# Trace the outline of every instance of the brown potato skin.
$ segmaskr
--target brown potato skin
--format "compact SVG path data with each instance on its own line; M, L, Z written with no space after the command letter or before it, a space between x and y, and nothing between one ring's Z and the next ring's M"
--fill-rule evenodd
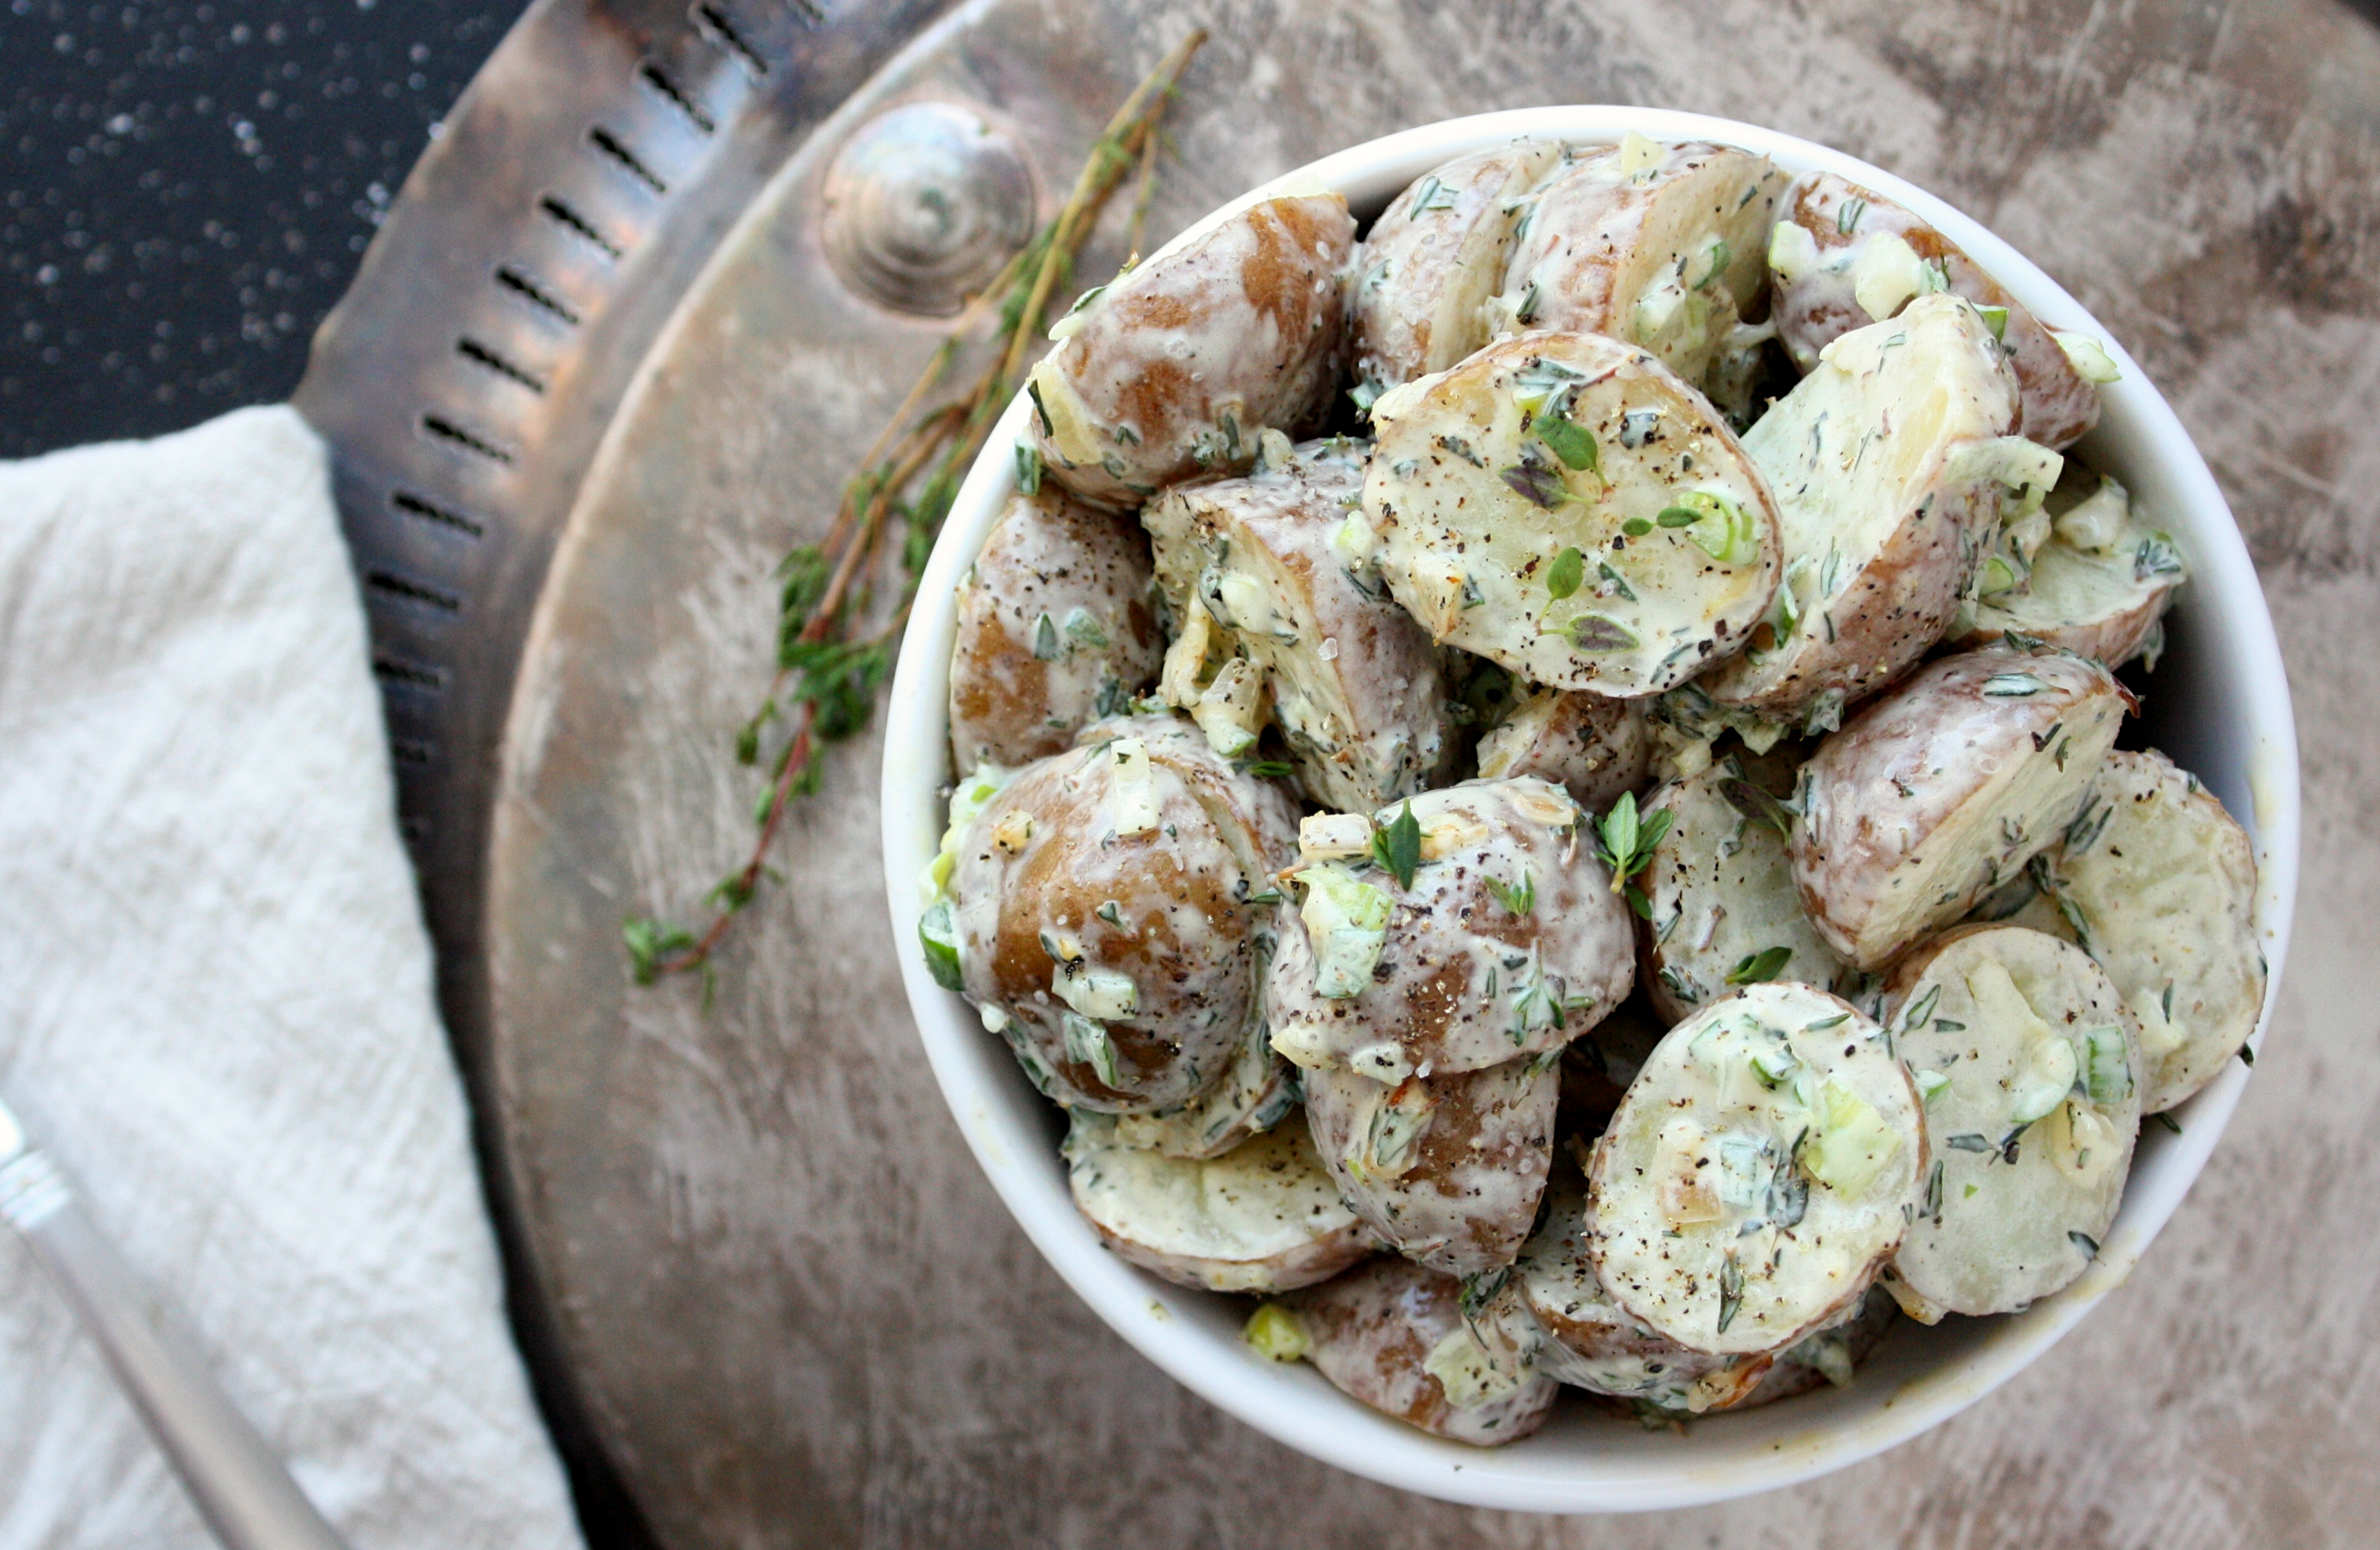
M1807 1342L1839 1333L1847 1346L1846 1353L1855 1366L1866 1360L1900 1318L1900 1307L1881 1286L1870 1288L1853 1314L1832 1331L1822 1331L1776 1354L1750 1387L1712 1411L1748 1411L1826 1387L1829 1381L1821 1370L1795 1357Z
M1892 200L1832 174L1813 172L1797 178L1779 203L1778 218L1809 231L1823 261L1878 234L1899 235L1922 260L1943 264L1951 292L1980 305L2009 309L2002 342L2020 383L2022 409L2017 433L2056 451L2068 446L2095 426L2101 411L2097 388L2078 374L2055 339L2032 314L1943 234ZM1811 370L1824 346L1840 334L1872 321L1854 297L1850 274L1821 270L1792 282L1777 279L1775 306L1780 339L1801 371ZM1841 230L1846 206L1854 200L1866 201L1851 232Z
M1048 1094L1062 1104L1111 1113L1146 1113L1191 1100L1225 1076L1259 1004L1263 907L1245 903L1294 852L1294 811L1278 788L1234 771L1211 753L1196 730L1166 716L1112 720L1086 730L1086 746L1030 765L996 796L965 835L951 884L965 991L971 1003L1006 1014L1002 1035L1048 1072ZM1130 975L1141 997L1135 1015L1105 1023L1118 1055L1118 1082L1111 1087L1088 1062L1068 1058L1061 1021L1068 1007L1050 991L1055 964L1040 939L1045 928L1075 936L1089 968ZM1160 828L1130 837L1117 836L1106 815L1113 783L1102 748L1118 735L1147 743L1161 802ZM1031 837L1013 854L994 838L1009 814L1031 817ZM1108 901L1119 902L1120 926L1098 914Z
M958 593L956 632L950 682L950 720L954 768L963 772L986 763L1013 768L1070 748L1081 728L1153 684L1166 647L1151 599L1151 559L1143 534L1047 484L1034 495L1016 494L994 525ZM1095 648L1060 628L1058 659L1045 661L1035 653L1037 621L1044 614L1061 624L1081 609L1108 643Z
M1973 574L1978 548L1973 536L1997 518L1998 498L1979 486L1958 510L1944 503L1901 527L1882 552L1858 573L1843 601L1836 640L1803 650L1795 669L1765 684L1742 655L1725 662L1705 681L1706 690L1721 705L1779 718L1791 718L1823 696L1837 694L1849 705L1883 690L1938 642Z
M1038 395L1062 384L1085 411L1091 445L1062 446L1045 401L1031 422L1050 476L1087 503L1111 510L1130 510L1168 484L1201 471L1236 471L1254 462L1259 430L1270 426L1294 437L1317 428L1333 394L1343 341L1343 300L1338 276L1352 253L1355 226L1342 195L1329 193L1262 200L1178 250L1159 256L1115 281L1081 318L1081 326L1038 366L1029 383Z
M1537 1430L1551 1409L1558 1387L1551 1380L1532 1374L1516 1393L1463 1411L1450 1406L1439 1379L1423 1365L1437 1343L1461 1326L1460 1287L1453 1279L1393 1257L1382 1256L1342 1277L1284 1299L1312 1344L1307 1358L1332 1386L1371 1408L1448 1440L1487 1447L1513 1442Z
M1438 1101L1411 1168L1391 1181L1359 1180L1349 1171L1348 1156L1362 1141L1355 1129L1368 1112L1362 1105L1385 1085L1342 1069L1305 1072L1308 1120L1318 1147L1345 1202L1392 1248L1433 1270L1463 1278L1510 1265L1528 1237L1551 1166L1554 1129L1560 1081L1558 1070L1525 1058L1496 1069L1407 1081L1427 1087Z

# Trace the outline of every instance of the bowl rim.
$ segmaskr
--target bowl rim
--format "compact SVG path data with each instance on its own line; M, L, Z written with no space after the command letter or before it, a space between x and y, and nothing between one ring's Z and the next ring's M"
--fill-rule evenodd
M1645 1435L1627 1424L1553 1427L1497 1450L1447 1443L1361 1407L1302 1364L1286 1369L1257 1356L1236 1338L1240 1302L1169 1284L1114 1257L1075 1210L1050 1134L1051 1110L958 997L937 987L914 947L925 897L917 879L937 851L948 778L947 681L954 631L953 589L1010 492L1028 402L1021 393L1002 415L962 485L923 575L889 695L881 793L885 883L903 981L937 1084L980 1168L1037 1250L1105 1323L1177 1382L1276 1440L1360 1476L1449 1501L1512 1510L1572 1513L1664 1509L1715 1502L1813 1479L1875 1455L1947 1421L2030 1365L2127 1277L2198 1175L2240 1098L2250 1070L2236 1060L2180 1110L2181 1133L2144 1136L2117 1222L2094 1265L2075 1284L2016 1314L1937 1325L1918 1346L1888 1340L1854 1386L1696 1424L1684 1438ZM2221 776L2199 771L2253 839L2259 867L2256 923L2269 971L2253 1045L2261 1045L2278 998L2297 884L2301 805L2294 721L2277 641L2244 540L2205 463L2172 409L2124 348L2067 292L2000 237L1937 197L1848 153L1766 127L1699 114L1612 103L1513 109L1422 125L1342 150L1259 185L1199 219L1157 250L1167 253L1262 199L1320 188L1342 191L1359 213L1377 207L1444 160L1521 136L1610 144L1630 129L1661 140L1709 140L1767 154L1789 172L1832 171L1897 200L1940 229L2046 323L2091 331L2106 343L2122 375L2103 389L2103 426L2084 442L2174 524L2193 568L2183 599L2202 660L2192 668L2225 710L2183 729L2231 740Z

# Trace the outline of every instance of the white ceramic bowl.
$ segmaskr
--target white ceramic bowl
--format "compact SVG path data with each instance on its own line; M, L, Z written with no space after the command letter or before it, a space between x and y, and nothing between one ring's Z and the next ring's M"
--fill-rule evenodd
M909 998L938 1083L978 1162L1013 1215L1060 1275L1111 1326L1180 1383L1279 1441L1361 1475L1438 1497L1504 1509L1578 1512L1664 1508L1717 1500L1800 1482L1866 1458L1945 1421L2031 1363L2124 1279L2200 1171L2238 1102L2250 1072L2237 1061L2178 1113L2183 1133L2146 1126L2120 1213L2095 1265L2079 1282L2018 1315L1898 1327L1849 1387L1692 1425L1682 1438L1569 1404L1536 1436L1489 1451L1437 1440L1345 1399L1305 1365L1280 1366L1254 1355L1239 1338L1246 1302L1177 1289L1111 1256L1073 1208L1057 1147L1062 1121L961 999L933 984L914 944L923 901L918 878L938 849L947 774L947 677L954 630L953 590L1013 489L1012 446L1025 431L1027 400L1018 396L964 484L927 569L891 693L882 795L887 889ZM2048 324L2087 330L2107 342L2123 376L2104 390L2104 420L2081 449L2169 525L2193 568L2168 621L2170 649L2151 682L2146 739L2200 775L2254 837L2261 869L2257 921L2271 971L2265 1017L2277 993L2298 870L2301 790L2289 696L2271 622L2243 542L2212 477L2170 407L2120 346L2057 284L1976 222L1900 178L1837 151L1754 126L1690 114L1609 105L1511 111L1428 125L1342 151L1252 192L1190 228L1172 247L1285 184L1342 189L1361 221L1434 164L1523 134L1609 144L1631 128L1660 139L1711 139L1766 153L1791 172L1824 168L1893 197L1937 226Z

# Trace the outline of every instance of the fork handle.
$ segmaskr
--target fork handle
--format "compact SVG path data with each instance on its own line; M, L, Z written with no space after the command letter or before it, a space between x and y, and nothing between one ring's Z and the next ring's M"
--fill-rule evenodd
M17 1227L71 1301L85 1329L98 1344L158 1443L174 1464L198 1509L227 1550L346 1550L343 1542L293 1481L282 1460L225 1394L195 1349L179 1331L145 1314L146 1294L137 1275L95 1226L57 1169L42 1153L28 1150L0 1169L0 1214Z

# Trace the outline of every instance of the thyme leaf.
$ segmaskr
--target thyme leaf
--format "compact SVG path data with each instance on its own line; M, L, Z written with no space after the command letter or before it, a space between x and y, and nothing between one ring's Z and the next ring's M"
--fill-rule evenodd
M1725 983L1733 986L1742 986L1774 980L1792 956L1792 948L1778 944L1741 959L1725 976Z
M652 985L664 970L666 958L695 946L697 938L686 928L651 917L634 917L623 922L622 936L630 956L632 975L638 985Z
M1670 829L1674 816L1665 808L1646 817L1641 817L1633 793L1623 793L1597 826L1597 855L1613 873L1613 891L1621 892L1632 878L1648 865L1656 848ZM1649 902L1640 913L1649 917Z
M1576 593L1582 584L1584 576L1584 555L1576 547L1566 547L1558 554L1547 572L1546 582L1550 597L1557 600L1567 599Z
M1572 499L1567 487L1555 470L1536 463L1524 462L1501 470L1500 477L1507 486L1539 508L1550 510Z
M1570 620L1565 629L1574 648L1582 651L1599 653L1633 649L1640 644L1635 635L1608 616L1590 612L1582 612Z
M1720 782L1720 791L1726 800L1741 813L1773 829L1779 835L1791 837L1791 817L1779 799L1752 781L1740 777L1729 777Z
M1550 410L1539 416L1533 425L1536 435L1565 465L1574 470L1597 471L1599 462L1597 446L1591 432L1571 420L1564 415Z
M1410 890L1420 861L1421 835L1420 827L1407 800L1398 817L1386 826L1375 825L1371 840L1371 855L1374 862L1396 878L1401 889Z
M1533 914L1536 898L1533 874L1524 867L1522 881L1517 885L1508 885L1494 878L1484 878L1485 887L1494 900L1508 913L1517 917L1524 917Z

